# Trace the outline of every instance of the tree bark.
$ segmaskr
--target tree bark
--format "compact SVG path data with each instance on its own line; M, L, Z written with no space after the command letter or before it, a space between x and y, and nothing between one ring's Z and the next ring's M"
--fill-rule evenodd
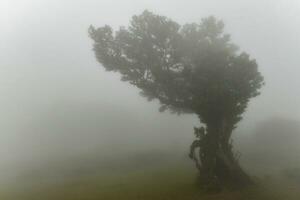
M230 133L224 133L224 129L220 126L208 126L206 134L201 138L196 139L191 146L191 152L190 157L193 158L200 173L200 183L207 186L210 189L214 188L218 188L224 185L232 186L241 187L253 184L251 179L240 166L238 159L233 153L232 149L232 145L229 141L232 129ZM196 154L196 150L198 147L198 154Z

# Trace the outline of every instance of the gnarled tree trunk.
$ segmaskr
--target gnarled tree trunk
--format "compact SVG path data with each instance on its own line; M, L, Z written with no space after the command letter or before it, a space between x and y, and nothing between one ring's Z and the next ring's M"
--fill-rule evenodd
M202 133L202 135L197 135L198 139L193 142L191 146L191 151L190 156L195 162L198 169L200 173L200 180L202 184L207 186L211 188L217 187L220 185L227 185L236 186L240 187L249 185L253 183L249 176L246 174L239 164L238 159L234 154L232 148L232 144L230 143L230 139L231 133L233 129L226 129L222 126L215 126L207 126L206 133Z

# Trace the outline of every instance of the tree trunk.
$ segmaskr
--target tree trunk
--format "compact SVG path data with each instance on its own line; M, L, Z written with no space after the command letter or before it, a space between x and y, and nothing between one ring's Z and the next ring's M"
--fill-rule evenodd
M238 161L238 158L234 156L231 145L228 143L221 145L217 151L216 157L215 174L218 178L218 180L224 184L229 184L233 186L241 186L241 187L249 185L253 183L249 176L246 173L241 167Z
M199 170L200 174L200 180L202 184L207 186L209 189L218 188L224 185L227 185L241 187L249 185L253 183L249 176L248 176L240 166L238 160L234 155L232 151L232 145L229 143L230 133L225 134L223 129L219 126L207 126L207 133L201 138L200 138L193 143L191 147L191 156L195 161ZM197 156L194 152L197 147L199 147L199 150Z

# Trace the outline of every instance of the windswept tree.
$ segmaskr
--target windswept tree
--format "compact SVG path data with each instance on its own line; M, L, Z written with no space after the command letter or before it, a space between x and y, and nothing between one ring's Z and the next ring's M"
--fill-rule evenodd
M196 163L202 181L207 184L218 183L224 184L229 182L243 185L251 183L249 176L242 170L233 152L231 141L232 132L236 127L237 123L241 120L250 99L259 95L259 90L263 84L263 78L258 69L257 62L246 53L240 51L230 40L230 35L223 33L224 23L213 17L204 18L200 23L193 23L181 25L166 17L154 14L146 10L140 15L133 16L128 28L122 27L114 32L110 26L106 25L99 28L89 27L89 34L94 42L94 51L97 59L106 70L120 73L123 81L127 81L141 90L141 94L151 100L158 99L161 105L160 111L169 110L175 113L195 113L203 127L194 128L196 139L192 144L190 150L190 156Z

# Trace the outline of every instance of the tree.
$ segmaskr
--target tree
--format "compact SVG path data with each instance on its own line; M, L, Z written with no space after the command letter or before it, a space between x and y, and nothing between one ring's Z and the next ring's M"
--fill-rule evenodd
M154 14L146 10L140 15L133 16L128 28L122 27L114 33L110 26L106 25L96 29L90 25L89 34L94 41L94 51L97 59L106 70L120 73L123 81L127 81L141 90L142 95L150 100L158 99L161 105L160 111L169 110L175 113L193 113L197 115L200 121L205 127L195 128L196 140L192 143L190 157L195 160L202 181L207 184L218 183L224 184L228 182L244 185L251 183L250 179L240 166L237 159L234 155L230 138L233 130L241 119L250 99L260 94L259 90L264 83L256 62L247 53L239 51L237 47L230 40L230 36L223 32L224 26L223 22L213 17L204 18L201 22L181 25L166 17Z

